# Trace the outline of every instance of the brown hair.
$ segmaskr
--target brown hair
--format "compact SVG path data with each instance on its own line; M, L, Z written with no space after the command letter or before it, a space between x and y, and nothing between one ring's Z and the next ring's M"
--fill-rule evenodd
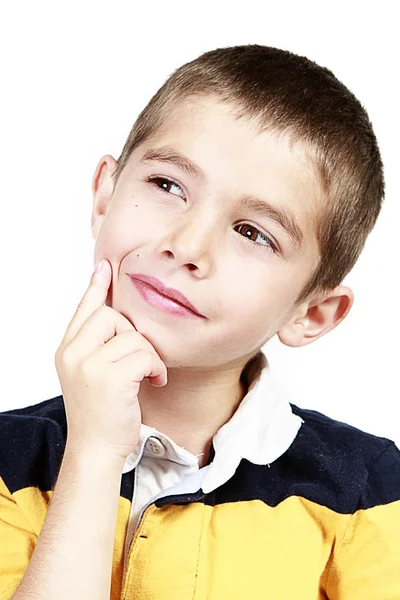
M307 58L282 49L255 44L214 49L177 68L151 99L134 124L125 144L114 173L114 187L132 151L156 132L179 102L215 94L221 102L226 102L236 110L237 116L257 119L263 130L288 134L292 143L300 141L308 152L326 200L326 208L316 222L316 232L320 253L319 263L298 297L296 302L301 303L311 294L334 289L354 266L375 223L381 208L385 188L382 162L377 141L366 110L350 90L334 76L332 72Z

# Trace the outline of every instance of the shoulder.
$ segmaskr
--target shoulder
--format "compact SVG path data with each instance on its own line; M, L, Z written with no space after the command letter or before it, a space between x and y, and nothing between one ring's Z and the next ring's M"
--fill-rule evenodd
M338 457L343 456L347 459L351 457L355 460L366 464L371 460L373 461L380 453L390 446L394 444L392 440L366 432L356 427L333 418L314 410L302 408L290 403L293 413L297 415L303 420L303 424L299 432L298 441L300 446L303 442L308 447L312 441L315 445L313 449L317 449L321 452L328 451Z
M8 410L0 413L0 476L12 493L16 490L31 486L36 486L42 489L50 489L58 473L65 447L67 428L65 409L62 395L61 395L30 406Z
M292 412L302 419L303 423L292 445L284 456L301 464L307 469L307 480L313 482L319 498L341 512L350 512L400 500L400 451L392 440L371 434L346 423L334 419L317 411L298 407L291 403Z

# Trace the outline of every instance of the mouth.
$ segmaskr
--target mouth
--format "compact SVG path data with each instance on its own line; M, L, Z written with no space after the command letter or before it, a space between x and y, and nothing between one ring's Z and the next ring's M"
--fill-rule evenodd
M129 274L130 278L141 294L148 302L168 312L181 316L194 316L206 319L180 291L166 286L157 278L139 273Z

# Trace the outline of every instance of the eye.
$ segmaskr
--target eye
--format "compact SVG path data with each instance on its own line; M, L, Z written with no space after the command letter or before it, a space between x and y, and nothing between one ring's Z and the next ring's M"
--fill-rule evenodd
M160 177L156 176L158 177L150 177L145 180L150 183L152 185L157 187L160 191L165 192L169 194L170 193L170 188L174 186L179 189L183 192L182 188L176 183L172 180L168 179L164 177ZM159 184L161 181L161 187ZM172 195L176 195L178 194L174 194Z
M278 254L277 246L273 243L271 239L254 226L250 224L243 223L235 227L245 227L246 234L243 236L256 246L266 250L272 251L276 254ZM160 191L167 194L171 193L169 190L174 186L183 192L182 187L172 180L164 177L156 176L145 178L145 181L156 187ZM259 237L267 243L259 243L252 239L247 233L247 232L252 229L257 232L256 239Z
M270 238L264 234L258 229L254 226L249 224L244 223L237 226L236 227L240 228L244 227L244 231L246 232L244 237L245 237L254 244L263 248L264 249L272 251L277 254L277 248ZM253 230L257 232L255 236L256 240L259 237L264 240L267 244L262 244L257 242L248 235L248 230Z

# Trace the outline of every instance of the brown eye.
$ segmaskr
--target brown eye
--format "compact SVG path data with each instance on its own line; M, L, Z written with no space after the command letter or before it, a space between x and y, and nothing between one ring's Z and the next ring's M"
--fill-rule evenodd
M145 180L147 181L152 185L157 187L160 191L170 194L170 189L174 186L179 189L183 192L182 188L175 182L172 180L168 179L164 177L152 177ZM174 193L171 195L179 195Z
M275 253L277 252L277 249L269 237L265 236L261 231L252 225L248 224L241 224L236 227L243 228L244 236L250 241L258 246L262 247L266 249L271 250ZM255 241L259 237L267 243L265 245ZM252 229L255 233L249 235L249 233Z

